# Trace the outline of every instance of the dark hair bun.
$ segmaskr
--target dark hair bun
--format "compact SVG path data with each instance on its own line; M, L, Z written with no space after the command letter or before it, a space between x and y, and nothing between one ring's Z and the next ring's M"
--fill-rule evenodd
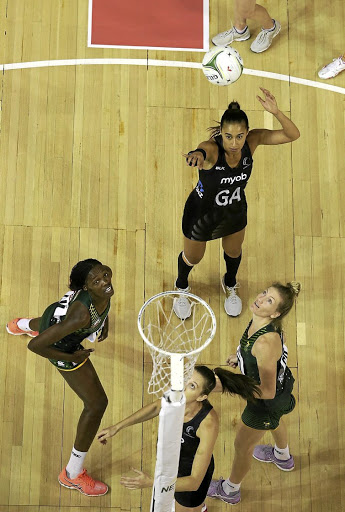
M241 110L240 107L239 103L235 101L232 101L228 106L228 110Z

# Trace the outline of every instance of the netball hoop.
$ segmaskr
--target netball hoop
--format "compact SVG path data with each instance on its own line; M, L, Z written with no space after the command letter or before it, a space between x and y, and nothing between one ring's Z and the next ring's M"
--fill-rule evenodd
M174 499L175 485L178 468L184 413L185 405L184 388L192 373L199 354L212 340L216 331L216 320L213 311L205 301L193 294L174 291L167 291L154 296L143 305L138 316L138 329L144 341L149 348L153 363L153 369L148 388L148 393L163 395L159 421L156 467L151 505L151 512L171 512ZM177 317L174 311L174 303L182 299L190 301L190 316L184 320Z

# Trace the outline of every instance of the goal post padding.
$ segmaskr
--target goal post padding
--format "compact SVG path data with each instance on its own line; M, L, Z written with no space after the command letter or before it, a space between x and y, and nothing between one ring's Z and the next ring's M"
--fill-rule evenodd
M177 476L181 445L181 441L184 417L185 405L185 398L183 394L181 401L171 402L168 397L170 393L167 393L161 400L161 410L159 416L159 423L157 447L157 457L155 470L154 484L151 505L151 512L171 512L174 500L175 487Z

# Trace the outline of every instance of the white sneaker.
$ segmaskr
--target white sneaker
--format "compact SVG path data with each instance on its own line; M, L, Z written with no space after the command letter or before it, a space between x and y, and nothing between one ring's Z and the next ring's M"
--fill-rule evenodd
M318 73L319 78L323 79L327 79L332 78L338 75L340 72L345 70L345 62L342 57L338 57L340 58L335 59L330 63L322 68Z
M224 275L221 281L223 290L226 295L226 300L225 298L224 306L226 313L230 316L234 317L239 316L242 310L242 302L236 291L239 287L239 282L234 287L230 287L226 286L224 280Z
M262 29L257 36L253 42L250 48L254 53L260 53L266 50L271 46L273 38L279 33L281 29L281 25L277 20L273 20L275 24L274 29Z
M205 503L204 503L202 507L201 512L207 512L207 507Z
M248 26L247 26L244 32L240 33L233 27L227 31L218 34L212 39L212 43L217 46L225 46L229 45L234 41L244 41L250 38L250 32Z
M181 320L185 320L191 316L191 305L187 297L182 295L180 297L174 298L173 305L173 309L177 317L181 319ZM190 287L185 288L187 289L182 289L178 288L175 286L176 291L182 293L180 294L187 293L190 291Z

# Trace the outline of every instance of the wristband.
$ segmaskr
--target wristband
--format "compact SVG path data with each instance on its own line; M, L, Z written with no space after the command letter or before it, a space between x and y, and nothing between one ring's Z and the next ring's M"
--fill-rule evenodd
M206 159L206 151L204 149L198 148L198 149L190 151L188 154L189 155L193 153L199 151L197 152L201 152L204 158L205 161Z

